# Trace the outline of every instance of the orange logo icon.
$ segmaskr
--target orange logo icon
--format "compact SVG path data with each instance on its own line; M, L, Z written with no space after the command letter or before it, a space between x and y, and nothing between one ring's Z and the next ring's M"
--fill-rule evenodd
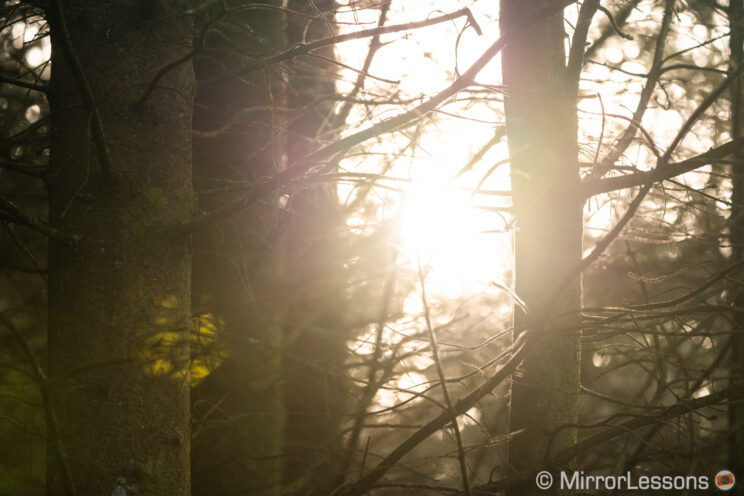
M735 477L733 473L727 470L722 470L716 474L715 479L715 486L721 490L726 491L730 490L734 487L735 483Z

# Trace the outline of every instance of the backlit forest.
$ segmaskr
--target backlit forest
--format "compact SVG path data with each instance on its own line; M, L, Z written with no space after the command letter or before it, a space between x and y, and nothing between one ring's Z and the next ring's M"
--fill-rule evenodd
M648 494L628 487L588 486L575 494L561 484L561 474L667 478L656 494L715 494L718 487L744 493L744 0L102 0L3 0L0 8L0 496L270 496Z

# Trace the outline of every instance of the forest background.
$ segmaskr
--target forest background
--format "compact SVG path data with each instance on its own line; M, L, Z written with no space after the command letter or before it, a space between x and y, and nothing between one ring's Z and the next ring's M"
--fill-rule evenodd
M726 468L744 477L744 352L742 110L744 2L703 0L474 1L129 1L35 0L2 3L0 77L0 495L453 494L536 494L535 473L577 468L591 474L708 475Z

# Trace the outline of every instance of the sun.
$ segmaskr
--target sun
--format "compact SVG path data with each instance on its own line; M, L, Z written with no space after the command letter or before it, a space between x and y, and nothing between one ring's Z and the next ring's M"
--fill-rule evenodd
M377 202L384 214L377 217L379 223L395 218L400 263L411 269L426 268L427 292L451 298L481 292L493 281L509 285L508 274L512 265L512 241L508 194L493 193L510 189L507 146L503 131L500 96L486 93L474 98L460 95L410 128L401 129L365 144L366 159L349 158L341 163L342 170L382 175L392 178L391 182L380 181L368 197ZM479 10L476 14L490 25L489 36L479 36L461 20L445 23L408 33L384 35L368 72L385 80L367 78L358 97L371 99L377 94L397 93L402 100L424 98L448 86L457 73L498 36L497 24L488 7L457 0L447 6L453 9L466 6ZM350 133L401 112L401 105L357 105L349 115ZM427 1L413 4L392 4L386 20L391 24L430 17L442 4ZM356 68L367 55L369 39L336 45L336 57L345 64ZM356 22L375 23L377 12L370 10L340 13L341 29ZM352 71L342 72L337 91L343 95L351 90L359 75ZM500 71L497 58L480 74L488 81L498 83ZM339 184L340 199L349 198L354 185ZM352 216L351 222L355 227L370 220ZM460 170L475 156L481 157L464 171ZM388 81L398 81L393 89ZM484 153L480 150L489 143Z
M478 205L467 188L458 188L450 184L419 183L410 185L404 194L398 233L402 262L417 269L422 266L427 272L427 281L434 291L445 296L455 297L482 289L490 280L497 279L505 268L504 250L509 250L509 239L504 237L504 221Z

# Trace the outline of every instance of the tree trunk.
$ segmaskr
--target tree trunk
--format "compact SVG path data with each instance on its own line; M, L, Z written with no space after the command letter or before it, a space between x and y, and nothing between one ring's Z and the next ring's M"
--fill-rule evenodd
M560 425L576 422L579 384L580 332L558 334L555 328L579 324L581 284L577 277L562 287L568 271L580 261L582 253L582 202L578 194L579 178L578 169L576 99L574 86L567 75L563 15L558 13L530 27L529 34L508 44L502 54L503 79L506 86L505 109L511 165L512 195L517 224L515 251L516 294L527 304L529 315L516 309L515 330L547 333L526 359L512 383L510 411L510 432L519 432L509 444L509 472L521 472L536 468L543 462L549 451L554 452L575 443L575 429L558 429ZM550 3L543 0L501 0L501 32L519 30L518 26ZM520 495L539 494L541 490L533 487L520 489Z
M197 240L195 296L202 310L215 315L224 325L219 333L226 359L196 390L194 406L197 422L218 403L223 417L203 418L209 433L195 442L194 493L213 494L216 488L225 493L256 491L273 494L305 472L306 464L323 455L311 450L322 449L316 439L329 437L327 417L338 414L334 407L330 415L321 390L328 390L326 376L333 376L324 358L341 346L340 361L344 361L344 339L328 342L328 334L309 331L309 315L319 312L318 298L330 296L319 291L328 286L328 274L316 259L339 261L326 246L335 199L334 187L315 187L292 193L290 202L280 207L277 196L214 227ZM207 82L223 69L207 60L199 64L198 76L207 83L199 95L198 128L207 128L244 108L254 108L248 118L240 120L229 130L196 142L196 167L205 188L227 181L251 181L269 177L317 147L316 136L333 107L334 69L313 59L304 58L222 81L217 88ZM232 37L230 44L241 44L251 63L283 50L293 43L332 35L326 30L329 23L279 11L254 9L232 15L217 30L239 22L252 29L243 31L245 39ZM223 66L236 67L241 62L228 51L219 55ZM289 11L316 14L309 4L288 4ZM219 207L226 199L219 196L201 203L207 211ZM208 47L231 49L219 39L209 39ZM330 11L331 1L315 2L320 11ZM234 7L254 3L238 0Z
M730 221L732 252L732 260L736 262L744 259L744 173L741 169L744 154L740 151L734 155L735 163L732 172L732 203ZM727 468L739 477L744 477L744 405L738 402L733 402L728 406L729 420L729 460ZM744 61L744 2L740 0L731 0L729 8L729 19L731 31L730 44L731 53L730 70L735 71ZM740 311L735 311L733 315L734 326L729 347L731 355L730 370L730 379L732 383L741 382L744 378L744 314ZM744 110L742 99L744 88L740 77L733 84L731 90L731 138L737 138L744 134L743 124ZM744 305L744 291L735 287L735 306L741 309Z
M189 363L191 250L189 240L179 232L180 223L190 219L192 200L191 165L191 121L194 86L191 62L184 62L161 79L156 90L142 106L136 104L158 69L190 52L193 29L179 2L135 1L95 3L72 0L62 2L49 16L54 46L49 100L53 119L49 184L50 222L67 237L52 239L49 249L49 306L48 363L50 390L57 419L49 430L52 438L47 483L49 495L78 495L189 495Z
M341 230L343 225L337 198L336 183L317 183L292 194L289 204L289 219L284 227L287 259L288 321L285 327L285 402L287 415L283 482L286 487L294 487L303 494L325 495L330 493L339 477L338 469L342 466L338 430L345 403L344 364L347 354L348 329L344 327L346 302L344 295L345 280ZM334 99L336 66L316 58L297 58L290 67L288 102L292 108L302 109L288 126L289 136L287 154L288 163L297 163L329 139L329 130L324 128L335 106ZM313 8L327 13L325 19L308 20L299 16L291 17L288 24L288 44L333 36L335 0L317 0L313 6L302 0L291 0L288 8L313 15ZM333 46L314 53L333 59Z
M335 185L314 185L302 191L294 191L285 205L276 196L196 236L194 300L200 310L218 321L217 341L224 358L194 390L193 404L198 433L194 441L192 480L195 494L278 494L283 486L302 484L304 491L326 487L333 476L327 471L312 470L317 461L326 458L329 440L335 437L341 398L338 377L346 352L344 336L337 332L341 291L337 291L340 262L334 242L337 225ZM285 5L292 12L305 12L308 16L263 9L236 11L214 26L215 31L225 30L225 36L207 38L209 59L199 60L196 76L206 84L198 90L196 129L209 129L245 108L255 109L244 119L237 120L230 129L195 141L195 167L199 189L209 189L233 182L250 182L271 176L318 147L317 136L333 108L335 67L307 57L210 84L226 67L239 68L241 60L232 49L237 44L249 56L249 64L287 48L295 43L333 35L328 30L334 19L308 21L317 11L332 12L330 0L309 3L292 1ZM217 208L227 200L225 196L206 197L200 205L205 211ZM226 43L228 29L235 25L250 26ZM235 0L227 5L235 7L250 5L253 1ZM333 57L333 49L322 50L322 55Z
M192 454L192 480L194 496L241 494L275 496L281 493L281 473L285 418L282 387L282 337L281 324L284 304L279 283L283 269L277 242L279 238L277 194L249 209L243 210L195 235L193 303L205 320L215 323L215 346L195 351L203 356L194 357L209 365L209 375L193 389L192 398L195 432ZM218 18L206 39L206 50L196 63L196 74L199 87L196 100L195 129L209 132L194 140L194 166L197 192L260 181L282 170L285 165L283 128L286 102L282 67L275 66L232 77L225 70L239 72L243 64L250 64L286 48L285 34L286 14L279 9L246 9L254 0L229 0L225 5L234 11ZM245 190L235 193L201 194L199 204L200 211L213 211L239 195L245 194ZM220 6L215 3L213 16L220 16ZM244 109L253 109L241 119L239 113ZM281 7L281 1L262 2ZM230 127L221 129L225 122L234 122Z

